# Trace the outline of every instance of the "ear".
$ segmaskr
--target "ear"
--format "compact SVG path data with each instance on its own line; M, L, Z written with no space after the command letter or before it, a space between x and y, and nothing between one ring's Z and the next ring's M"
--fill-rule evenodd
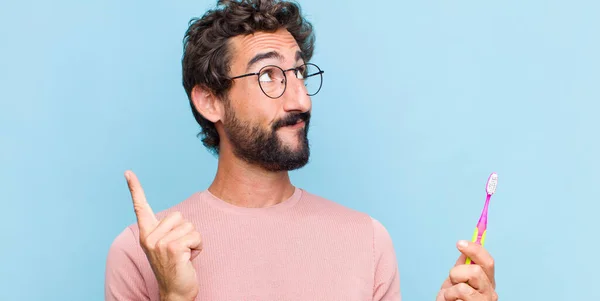
M222 104L216 96L210 91L198 85L196 85L192 90L191 95L192 101L196 109L203 117L212 122L215 123L223 119L223 108Z

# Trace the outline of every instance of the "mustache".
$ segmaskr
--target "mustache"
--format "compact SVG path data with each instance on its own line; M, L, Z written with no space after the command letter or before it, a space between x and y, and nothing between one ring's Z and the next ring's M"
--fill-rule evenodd
M307 125L310 120L310 116L311 118L310 112L305 112L303 113L293 113L288 115L283 118L280 119L273 123L273 127L272 125L273 130L276 130L282 127L287 126L294 125L297 123L302 121L306 123Z

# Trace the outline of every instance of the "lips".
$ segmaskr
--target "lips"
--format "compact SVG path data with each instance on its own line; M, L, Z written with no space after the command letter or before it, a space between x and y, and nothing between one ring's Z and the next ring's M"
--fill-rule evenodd
M279 120L275 123L273 128L276 130L282 127L292 126L296 126L300 123L305 123L309 120L310 116L310 113L306 112L304 113L298 113L289 115L284 118Z
M290 123L285 126L294 126L304 122L304 120L300 119L299 118L296 122Z
M299 128L303 126L304 126L305 122L304 124L304 121L300 120L298 120L298 122L294 124L286 126L292 128Z

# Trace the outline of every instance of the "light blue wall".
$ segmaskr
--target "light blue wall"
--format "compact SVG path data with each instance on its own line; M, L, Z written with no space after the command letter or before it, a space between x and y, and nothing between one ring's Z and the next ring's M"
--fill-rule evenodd
M598 1L323 1L301 1L317 32L317 50L313 61L326 70L322 92L313 98L313 120L311 124L312 163L292 175L296 185L376 217L389 229L397 248L404 300L432 300L458 253L453 245L459 239L470 239L484 201L484 184L491 171L499 172L499 188L492 200L486 246L496 259L498 290L502 300L598 300L598 210L600 102L600 6ZM155 211L162 210L207 187L215 173L216 161L194 136L198 131L182 87L180 75L181 41L189 19L202 14L214 1L3 1L0 11L0 143L1 256L0 285L4 300L103 300L105 254L114 236L135 220L122 171L131 168L138 174Z

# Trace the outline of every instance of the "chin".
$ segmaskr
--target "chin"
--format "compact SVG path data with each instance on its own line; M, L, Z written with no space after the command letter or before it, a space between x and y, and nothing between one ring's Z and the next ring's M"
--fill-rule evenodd
M292 141L288 140L283 141L282 145L286 148L293 151L299 150L302 146L301 140L300 142L299 139L293 139Z
M296 133L292 135L287 133L283 134L279 134L278 136L279 144L283 146L290 149L296 149L302 144L301 141L301 137L300 133Z

